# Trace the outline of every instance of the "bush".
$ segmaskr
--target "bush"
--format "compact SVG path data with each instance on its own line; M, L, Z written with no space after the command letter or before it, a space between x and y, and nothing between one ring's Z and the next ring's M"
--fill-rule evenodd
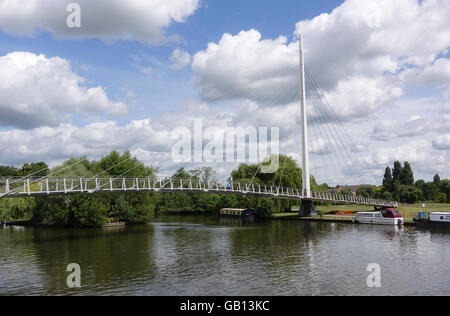
M257 216L261 218L266 218L270 217L274 214L273 205L272 201L267 199L260 199L260 200L257 207L255 211L257 212Z
M399 196L401 201L405 201L408 203L413 204L420 200L423 200L423 195L422 190L419 189L414 186L404 186L403 184L400 188Z
M33 213L33 222L54 226L96 227L104 224L111 218L130 223L142 223L151 219L154 214L154 207L148 192L129 192L127 193L101 193L89 195L90 194L71 196L66 195L58 196L51 196L39 197L37 200L37 206Z

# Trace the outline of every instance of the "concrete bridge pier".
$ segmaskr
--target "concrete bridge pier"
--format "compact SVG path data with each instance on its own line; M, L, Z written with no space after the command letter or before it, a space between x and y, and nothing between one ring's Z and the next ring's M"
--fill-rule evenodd
M313 201L309 200L302 200L299 213L299 217L307 217L316 216L317 214L316 208L315 207Z

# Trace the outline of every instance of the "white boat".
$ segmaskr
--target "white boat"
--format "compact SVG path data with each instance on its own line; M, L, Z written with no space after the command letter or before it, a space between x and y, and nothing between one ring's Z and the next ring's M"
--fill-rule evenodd
M353 220L357 223L365 224L382 225L389 225L400 226L404 224L404 220L398 209L394 208L387 208L380 211L368 212L358 212Z

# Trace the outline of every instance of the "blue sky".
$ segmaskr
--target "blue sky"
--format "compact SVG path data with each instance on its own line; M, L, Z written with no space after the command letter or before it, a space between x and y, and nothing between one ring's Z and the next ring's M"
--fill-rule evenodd
M97 39L58 39L49 31L37 30L35 36L12 36L0 31L0 53L4 55L12 51L26 51L51 57L58 56L71 61L74 71L89 79L91 85L101 85L108 88L108 92L112 99L119 101L126 98L127 89L132 89L138 96L135 107L129 117L122 119L120 123L125 123L129 120L160 114L169 109L174 110L185 99L197 95L190 85L191 70L171 71L168 67L168 59L176 47L180 47L192 54L205 48L209 42L218 42L224 33L236 34L243 30L258 29L264 38L275 38L282 35L292 38L295 24L299 20L310 19L324 12L329 12L342 3L342 1L321 0L317 1L269 1L247 0L217 1L205 0L193 16L189 17L185 23L176 23L167 28L166 33L180 35L179 42L164 44L160 46L133 41L119 40L110 43ZM141 74L132 56L142 57L141 66L155 67L155 73L152 77ZM73 122L79 125L84 123L76 120Z
M300 161L298 142L299 121L297 88L298 84L298 30L304 33L308 68L324 90L331 107L340 115L358 148L351 164L369 182L395 160L410 161L420 177L431 179L435 173L450 177L448 162L450 155L450 33L449 10L444 0L407 0L285 1L154 0L127 2L100 0L93 2L80 0L82 28L69 29L65 23L67 1L29 0L34 6L24 9L21 1L0 1L4 6L0 16L0 112L0 145L7 149L0 156L0 164L20 165L26 161L45 160L54 165L74 155L86 155L95 159L111 150L130 150L141 159L169 173L181 165L171 161L172 131L181 126L192 128L193 120L202 119L207 126L275 126L281 129L281 150ZM353 184L345 170L340 170L343 177L330 180L330 167L318 162L333 158L333 141L320 138L320 130L313 130L311 140L313 171L322 182ZM219 174L225 177L236 164L215 163ZM310 107L312 116L317 110Z

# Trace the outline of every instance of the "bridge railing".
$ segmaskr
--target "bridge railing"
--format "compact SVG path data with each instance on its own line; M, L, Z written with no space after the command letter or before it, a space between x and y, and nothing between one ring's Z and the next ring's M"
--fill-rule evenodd
M302 196L301 190L294 188L280 187L262 184L221 181L217 180L205 181L194 179L182 179L147 177L148 178L119 178L115 177L105 178L84 178L71 177L67 178L0 178L0 197L11 197L41 195L60 194L78 194L82 193L139 191L168 192L184 191L201 192L238 193L236 194L263 196L274 198L307 199L324 202L357 204L379 206L396 206L395 202L356 196L351 196L341 195L330 192L316 192L309 198Z

